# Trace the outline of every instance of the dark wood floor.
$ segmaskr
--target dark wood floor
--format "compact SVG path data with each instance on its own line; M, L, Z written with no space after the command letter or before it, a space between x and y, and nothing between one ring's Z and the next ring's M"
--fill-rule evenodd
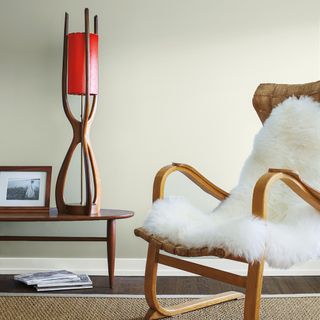
M230 290L236 290L241 291L241 289L236 287L213 280L199 277L159 277L158 284L158 294L213 294ZM263 294L287 294L310 293L320 293L320 277L307 276L303 277L264 277ZM101 276L92 276L94 287L93 289L66 291L60 291L56 293L100 294L143 294L143 277L116 277L115 286L112 290L108 286L108 278ZM0 292L22 293L37 292L32 288L13 280L13 275L0 275Z

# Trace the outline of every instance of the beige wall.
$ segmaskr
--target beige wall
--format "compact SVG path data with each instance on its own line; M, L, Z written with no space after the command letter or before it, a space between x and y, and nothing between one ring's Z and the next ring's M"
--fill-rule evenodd
M250 150L252 138L260 125L251 105L252 94L260 82L302 83L319 79L319 1L269 1L140 0L52 1L47 0L9 1L1 0L0 21L0 92L1 96L0 139L0 165L52 165L54 182L71 138L71 130L62 109L60 87L64 11L69 11L71 31L83 30L83 8L88 5L92 14L98 13L100 22L100 88L99 107L92 132L92 140L102 175L104 207L135 210L135 218L118 223L118 244L117 253L119 257L144 257L146 244L132 236L134 227L140 226L150 206L153 176L160 167L174 161L192 164L218 184L228 190L235 185L243 161ZM103 244L22 243L1 243L0 257L104 257L105 251ZM105 228L102 223L32 223L28 224L4 223L0 225L0 234L104 234ZM205 199L181 178L170 179L170 194L180 189L197 204L202 204L207 209L214 205L213 201ZM76 190L70 186L68 193L69 198L75 198ZM77 179L74 171L70 179Z

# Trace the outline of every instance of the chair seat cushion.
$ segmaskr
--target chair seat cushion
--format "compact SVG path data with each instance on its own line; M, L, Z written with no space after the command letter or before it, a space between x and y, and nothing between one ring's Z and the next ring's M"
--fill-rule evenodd
M215 256L221 258L225 258L240 261L247 262L244 258L232 255L232 254L221 248L210 248L206 247L198 248L189 248L183 245L170 242L170 240L152 234L142 227L134 230L135 235L143 239L148 242L152 242L157 245L158 248L168 253L184 257L192 257L211 256Z

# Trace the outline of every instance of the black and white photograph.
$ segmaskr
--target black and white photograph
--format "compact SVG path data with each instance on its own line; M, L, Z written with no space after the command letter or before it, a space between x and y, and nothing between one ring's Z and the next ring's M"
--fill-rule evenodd
M34 208L46 211L49 209L50 197L50 190L51 174L52 168L48 166L19 166L1 167L0 165L0 211L11 209L16 211L19 210L25 212Z
M6 200L39 200L40 183L40 179L39 178L29 179L10 179L9 177L8 182L7 189Z

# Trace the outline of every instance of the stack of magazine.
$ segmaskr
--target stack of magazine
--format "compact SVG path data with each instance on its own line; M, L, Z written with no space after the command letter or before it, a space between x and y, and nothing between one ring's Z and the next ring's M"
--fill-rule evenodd
M37 291L52 291L63 290L82 289L93 288L92 282L88 275L84 274L78 275L66 270L58 270L54 271L31 273L27 274L15 275L14 278L16 280L35 287Z

